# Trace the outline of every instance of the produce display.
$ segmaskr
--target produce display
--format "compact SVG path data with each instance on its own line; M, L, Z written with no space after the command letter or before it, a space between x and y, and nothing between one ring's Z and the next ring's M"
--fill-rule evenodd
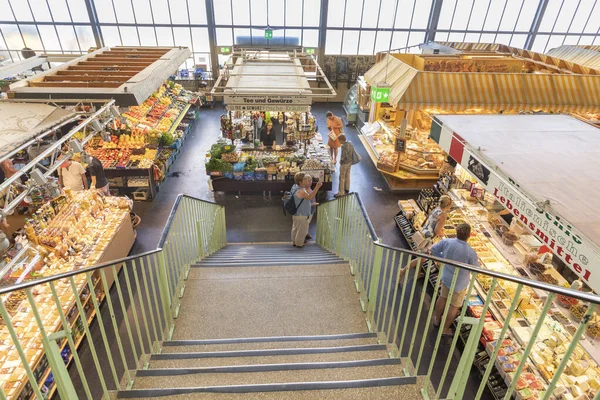
M54 206L44 205L30 218L26 220L25 231L29 241L11 262L2 279L14 282L26 281L76 270L97 264L124 221L128 219L132 204L129 199L121 197L102 197L95 191L83 191L72 195L68 192L64 202L57 202ZM11 322L20 338L23 349L36 378L48 390L48 370L40 333L24 291L15 291L3 296L2 300L11 318ZM0 328L0 384L8 398L30 398L32 392L25 371L7 330ZM83 327L81 319L73 308L74 296L79 296L86 305L86 319L93 318L93 310L89 301L90 291L86 286L85 275L77 275L75 279L77 294L73 293L69 280L56 281L55 286L65 314L72 323L76 344L80 343L83 337ZM39 285L32 292L39 313L43 318L44 327L49 334L61 326L58 312L49 285ZM102 301L103 295L98 274L93 274L95 295ZM69 346L63 341L61 348L66 355L65 362L71 362Z
M528 287L522 287L516 312L512 317L510 326L497 358L495 366L507 385L516 378L516 399L540 399L554 375L578 325L586 311L588 306L571 297L557 295L548 315L541 315L545 293ZM498 229L498 225L503 223L499 217L490 217L487 204L474 201L467 190L453 189L449 192L457 209L450 212L444 230L449 236L456 233L454 227L463 222L469 223L473 229L469 243L476 252L481 266L494 271L531 278L555 285L568 286L568 284L552 266L525 252L526 234L517 235L506 229ZM553 394L559 399L593 398L600 385L600 369L597 364L600 357L595 341L600 338L600 319L594 312L591 322L586 328L586 335L578 344ZM517 290L517 284L500 280L493 294L489 312L483 329L481 341L485 344L488 354L492 353ZM483 301L491 288L492 278L478 273L475 286L476 294L468 300L468 314L477 318L481 316ZM524 348L532 340L536 341L522 374L517 378L514 374L523 356ZM542 329L536 337L532 337L533 327L540 318L544 318ZM526 269L514 265L525 265Z
M221 129L224 137L231 140L239 139L251 142L255 140L259 140L259 130L255 128L257 123L261 123L263 128L268 122L274 122L281 127L284 137L284 141L299 141L310 140L315 136L317 124L315 118L311 113L301 112L248 112L237 111L221 116Z

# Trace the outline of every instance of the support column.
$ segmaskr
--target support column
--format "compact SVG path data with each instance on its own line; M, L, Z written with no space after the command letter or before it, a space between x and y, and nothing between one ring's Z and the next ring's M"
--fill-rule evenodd
M435 41L436 31L437 31L440 14L443 2L443 0L434 0L432 4L425 39L425 43L432 41Z
M85 2L86 8L90 22L96 45L96 47L100 48L105 47L102 34L99 26L99 22L95 8L95 7L90 0L84 0Z
M212 74L213 80L216 81L219 75L218 50L216 40L215 20L214 13L213 0L205 0L207 19L209 42L210 54Z
M549 0L540 0L539 4L528 35L523 49L531 50L539 29L542 20L546 10Z
M319 26L319 37L318 61L319 65L324 65L324 61L326 40L326 33L328 13L329 4L329 0L322 0L321 3L320 21Z

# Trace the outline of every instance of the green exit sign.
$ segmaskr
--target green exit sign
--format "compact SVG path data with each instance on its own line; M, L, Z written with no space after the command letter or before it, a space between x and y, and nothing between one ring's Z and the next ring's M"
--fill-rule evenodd
M377 103L388 102L389 100L390 92L390 88L389 86L387 87L372 87L371 92L371 100Z
M224 54L231 53L231 47L220 47L220 53Z
M273 37L273 30L271 29L265 29L264 35L265 33L265 39L272 39Z
M306 48L305 51L306 54L315 54L315 49L313 48Z

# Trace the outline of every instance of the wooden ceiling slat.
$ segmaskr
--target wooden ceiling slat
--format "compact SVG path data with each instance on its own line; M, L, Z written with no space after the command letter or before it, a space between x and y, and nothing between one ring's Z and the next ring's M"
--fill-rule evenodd
M116 72L120 71L141 72L145 67L137 66L123 66L115 67L111 70L112 69L105 70L105 68L110 68L112 67L107 67L95 65L75 65L77 66L72 66L67 69L70 70L100 70L104 72L110 72L108 71Z
M154 62L160 58L150 56L140 57L127 57L120 55L97 55L89 60L110 61L127 61L150 62Z
M74 69L71 70L56 71L56 75L59 76L87 75L93 75L116 76L124 76L131 77L133 76L138 72L134 71L113 71L91 70L80 70Z
M65 88L69 87L74 88L116 88L120 87L123 83L94 82L45 82L47 81L35 82L34 81L30 82L30 87L36 87L61 88Z
M95 61L91 60L89 61L82 61L75 65L87 66L94 65L108 67L116 66L114 67L123 66L134 66L147 67L152 63L146 62L137 62L121 61L117 62L105 61Z
M131 78L126 76L112 76L90 75L86 76L82 75L67 76L61 75L52 75L44 77L44 81L72 82L75 81L100 82L112 82L110 83L119 82L126 82Z

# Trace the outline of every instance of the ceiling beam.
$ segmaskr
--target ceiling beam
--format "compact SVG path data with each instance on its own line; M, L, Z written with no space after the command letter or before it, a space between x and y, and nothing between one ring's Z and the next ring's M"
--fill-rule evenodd
M71 70L66 70L56 71L56 76L69 76L86 75L90 75L95 74L93 75L116 76L125 76L132 77L138 72L134 71L104 71L100 69L96 70L79 70L73 69Z
M46 87L51 88L107 88L117 88L123 85L123 83L101 82L49 82L43 81L41 82L31 81L30 84L31 87L38 87L42 88Z
M440 15L443 3L443 0L434 0L432 4L425 37L425 43L435 41L435 38L438 26L439 20Z
M537 10L535 15L528 35L523 49L531 50L539 30L540 25L544 15L549 2L549 0L540 0Z
M111 66L89 65L77 65L69 67L68 66L68 70L91 70L96 71L96 70L117 72L122 71L128 71L141 72L145 68L140 66Z
M72 75L68 76L62 75L49 75L44 78L45 82L51 81L52 82L71 82L75 81L86 82L126 82L132 77L126 76L113 76L91 75Z

